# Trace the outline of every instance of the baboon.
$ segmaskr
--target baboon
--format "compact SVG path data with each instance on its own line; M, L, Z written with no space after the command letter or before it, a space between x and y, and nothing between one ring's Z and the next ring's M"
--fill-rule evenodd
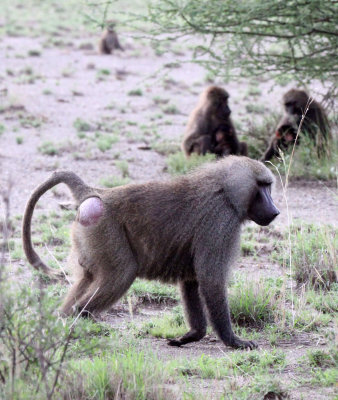
M294 145L296 139L298 127L302 119L302 115L306 112L300 132L307 136L313 141L317 148L317 152L319 157L323 155L327 149L328 142L331 138L328 119L322 106L316 101L312 99L304 90L292 89L283 95L284 114L277 127L276 132L272 137L268 148L264 154L261 160L266 161L270 160L273 156L278 155L278 148L286 150L290 144ZM299 146L300 140L299 136L296 144Z
M238 141L236 132L230 117L231 111L228 105L228 101L229 95L227 91L217 86L211 86L204 90L196 107L192 112L189 118L182 146L186 155L190 156L193 152L204 155L208 152L214 153L219 156L230 155L228 154L246 155L246 144Z
M233 333L226 292L226 284L229 271L238 251L241 225L247 219L265 227L280 213L272 201L270 191L274 179L272 173L261 163L245 157L231 156L201 167L194 172L171 181L129 185L107 189L97 189L89 187L73 172L56 172L33 192L27 204L23 221L23 247L28 260L33 266L55 278L61 278L45 265L32 247L31 234L31 221L35 205L43 193L60 183L65 183L70 189L78 206L77 216L72 228L72 245L69 262L76 271L78 277L63 303L62 312L66 315L82 312L89 314L106 309L124 295L136 277L179 284L184 305L186 318L190 329L183 337L169 341L169 345L180 346L205 337L207 324L206 312L215 331L224 344L237 348L256 348L255 342L242 340Z
M122 50L123 52L124 48L120 45L117 34L115 30L115 24L114 22L110 22L107 26L106 30L103 33L99 43L99 49L101 54L111 54L115 49Z

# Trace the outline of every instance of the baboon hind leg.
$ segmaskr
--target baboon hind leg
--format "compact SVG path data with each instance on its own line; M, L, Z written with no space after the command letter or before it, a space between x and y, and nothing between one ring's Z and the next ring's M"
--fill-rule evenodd
M138 266L130 249L128 255L125 247L122 255L116 259L114 265L107 265L104 267L100 266L100 271L91 284L87 291L77 302L77 310L90 314L96 311L101 311L107 308L120 299L134 281L136 277Z
M198 282L194 280L195 281L185 281L180 284L180 289L185 311L186 319L190 327L190 329L185 335L178 339L173 339L168 341L168 344L172 346L180 346L192 342L198 341L204 337L206 333L207 323L203 308L203 305L199 294L198 287Z
M77 311L76 303L78 302L83 295L83 293L86 293L93 281L93 277L90 273L84 272L83 276L75 283L69 291L63 303L61 310L62 314L68 316L72 314Z
M116 230L115 233L118 238L113 249L110 246L110 252L104 256L99 257L93 260L87 260L81 263L86 272L86 263L90 269L90 273L84 275L77 284L74 285L67 297L62 309L65 314L69 315L75 312L80 312L85 316L94 312L104 310L118 300L128 289L135 279L137 274L138 266L123 229L115 226ZM90 275L91 279L87 279Z

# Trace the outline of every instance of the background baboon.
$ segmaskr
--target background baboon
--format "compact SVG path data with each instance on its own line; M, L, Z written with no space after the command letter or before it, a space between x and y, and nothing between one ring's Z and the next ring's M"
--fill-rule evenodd
M26 207L23 223L23 246L29 262L36 268L51 274L51 269L44 264L32 247L31 236L31 219L35 205L42 194L57 184L63 182L70 188L79 206L77 216L72 228L72 247L69 260L79 277L69 292L61 310L67 315L83 310L87 313L105 309L120 298L128 289L136 277L160 280L164 282L179 283L190 331L179 339L173 340L168 343L177 346L199 340L205 335L207 326L205 310L214 329L224 344L238 348L255 348L255 343L238 339L232 330L226 292L227 275L238 251L241 223L249 219L260 225L268 225L279 213L272 200L270 193L273 177L270 171L261 163L248 158L232 156L203 167L191 174L168 182L152 182L144 184L135 184L109 189L92 189L72 172L56 172L33 192Z
M322 156L327 149L327 144L331 137L328 120L324 110L320 104L314 100L310 103L310 97L304 90L292 89L283 95L284 114L277 127L275 135L271 138L269 146L261 159L265 161L270 160L274 155L278 155L278 147L285 151L291 143L292 146L295 141L299 124L303 115L308 107L302 126L301 132L308 136L314 142L317 147L318 156ZM298 137L297 144L300 144L300 137Z
M199 102L191 114L188 122L185 135L182 146L185 153L188 157L193 152L204 155L208 152L214 153L220 156L232 154L237 154L246 155L246 145L238 141L236 132L230 117L231 111L228 105L228 101L229 95L226 90L216 86L211 86L202 92Z
M109 23L106 29L103 33L99 43L99 49L101 54L111 54L115 49L124 50L119 41L118 38L117 34L115 30L115 24L116 23L113 22Z

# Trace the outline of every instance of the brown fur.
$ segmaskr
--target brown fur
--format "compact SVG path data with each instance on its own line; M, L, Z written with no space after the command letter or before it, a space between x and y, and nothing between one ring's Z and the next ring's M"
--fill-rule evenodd
M284 114L277 127L276 132L271 138L269 146L262 158L263 161L268 161L274 156L279 154L278 149L286 150L290 144L294 145L297 135L297 131L303 115L306 112L304 120L302 125L301 132L308 136L313 141L317 148L318 156L324 155L328 150L328 144L331 139L330 129L327 116L324 110L320 104L309 96L304 90L292 89L283 95ZM300 142L300 136L297 140L297 146Z
M116 32L114 28L114 24L110 24L107 28L103 33L99 43L99 49L101 54L111 54L114 50L118 49L123 51L124 50L120 43Z
M143 184L132 184L111 189L94 189L87 186L73 172L56 172L33 192L27 204L23 222L23 244L28 260L34 267L55 277L55 273L43 263L33 249L31 239L31 220L34 208L41 195L56 184L63 182L69 186L80 209L72 229L72 245L69 263L75 270L77 277L64 302L62 309L67 316L81 310L90 313L106 309L119 299L128 289L136 277L179 284L190 331L180 339L170 341L170 345L180 345L201 339L205 334L207 325L206 310L210 321L221 340L228 346L255 348L254 342L240 340L232 331L226 292L227 275L238 253L241 223L248 219L267 225L278 213L271 202L266 206L274 208L272 212L259 202L259 194L262 189L269 191L273 180L271 172L261 163L248 158L231 156L205 166L190 174L168 182L151 182ZM99 220L89 226L81 225L81 208L85 199L94 198L102 202L104 211Z
M186 156L190 156L193 152L204 155L208 152L214 153L220 156L235 154L247 155L245 143L239 143L236 132L230 117L231 111L228 105L228 101L229 95L227 91L217 86L212 86L203 91L196 107L192 112L189 118L182 146ZM222 140L217 140L217 134L222 134Z

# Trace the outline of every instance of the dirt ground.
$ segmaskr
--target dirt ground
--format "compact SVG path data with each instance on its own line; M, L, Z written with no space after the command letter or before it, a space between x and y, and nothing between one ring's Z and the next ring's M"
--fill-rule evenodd
M116 165L117 159L128 161L129 177L133 182L168 179L166 156L152 149L142 150L155 142L168 141L180 144L187 120L188 115L196 103L198 94L207 86L205 69L190 63L191 51L182 45L182 50L158 55L142 40L129 35L120 37L126 51L106 56L97 53L97 35L88 34L80 38L72 37L62 44L46 47L46 37L1 37L0 45L0 123L4 128L0 138L0 188L5 188L8 181L12 181L11 202L11 215L21 215L30 192L56 169L67 169L75 171L90 185L98 186L101 179L110 176L122 176ZM287 191L287 196L291 218L307 222L337 225L337 195L335 182L307 181L291 181ZM291 85L283 87L264 81L256 83L262 93L254 98L248 96L248 81L236 81L223 86L229 91L233 120L242 124L239 133L244 132L249 122L262 116L247 114L245 106L253 102L261 105L265 114L280 107L281 96ZM145 339L163 358L180 357L196 357L206 354L218 357L229 351L212 334L199 343L176 349L169 348L163 339ZM140 324L153 315L166 312L166 306L159 309L148 306L139 307L133 318L128 312L128 308L122 306L122 313L111 312L103 315L103 320L124 330L132 318ZM236 268L257 269L263 274L279 275L281 270L269 259L269 254L265 254L260 261L248 258L239 260ZM320 343L313 341L310 333L305 338L300 336L291 343L278 343L290 359L312 347L327 344L323 339ZM39 211L59 208L58 203L70 200L68 189L61 186L40 200ZM102 132L105 125L113 125L119 140L104 152L98 149L94 138L96 130ZM278 181L273 195L281 214L273 225L280 230L286 229L287 213L281 185ZM322 393L309 389L304 393L293 393L292 398L326 399L330 395L325 388ZM205 381L195 384L200 385L202 392L214 387L215 399L222 390L222 382ZM74 124L77 119L85 121L93 127L84 138L79 136ZM43 154L39 148L45 141L52 141L58 149L58 155ZM285 380L296 379L292 367L284 376ZM139 89L143 95L130 95L130 91ZM262 339L259 344L263 349L270 346Z

